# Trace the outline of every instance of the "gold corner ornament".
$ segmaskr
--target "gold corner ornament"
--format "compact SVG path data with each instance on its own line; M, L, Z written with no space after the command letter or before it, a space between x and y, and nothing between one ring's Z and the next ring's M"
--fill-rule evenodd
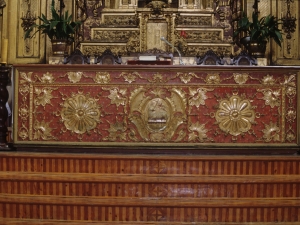
M216 113L215 116L221 130L234 136L237 136L250 130L255 118L255 112L252 107L250 101L246 99L243 99L236 95L234 95L228 99L220 101L219 108Z
M140 88L135 90L132 94L130 98L130 113L129 117L130 121L134 124L139 134L144 141L157 142L167 142L171 140L175 133L178 127L186 121L186 117L185 113L186 107L186 102L182 96L181 91L173 88L171 89L166 89L165 91L157 92L150 91L144 88Z
M95 129L100 121L100 114L99 105L97 104L97 100L93 98L88 95L85 95L80 92L77 94L73 94L72 97L66 99L62 104L61 116L64 126L65 124L66 129L71 131L77 134L89 133L90 130Z

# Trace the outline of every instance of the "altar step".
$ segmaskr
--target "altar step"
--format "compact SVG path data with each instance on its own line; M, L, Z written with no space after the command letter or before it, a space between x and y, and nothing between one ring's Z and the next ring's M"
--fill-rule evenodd
M0 224L107 224L117 224L132 225L136 224L171 225L183 224L216 225L300 225L300 156L242 156L158 155L84 154L67 153L63 154L53 153L0 152Z

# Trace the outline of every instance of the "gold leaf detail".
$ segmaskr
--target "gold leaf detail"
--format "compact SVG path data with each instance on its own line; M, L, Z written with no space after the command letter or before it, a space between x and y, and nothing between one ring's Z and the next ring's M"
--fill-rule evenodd
M266 90L262 90L260 91L264 94L263 99L264 101L265 99L265 104L271 106L269 107L274 108L275 106L279 107L281 104L280 97L279 99L280 95L280 90L274 90L274 91L270 89L264 89Z
M221 82L220 75L217 73L211 73L213 74L208 74L205 80L207 84L219 84Z
M275 84L275 78L274 80L273 76L271 76L268 74L267 76L263 77L262 82L263 85L269 85L270 86Z
M235 82L239 84L243 84L246 83L249 77L250 76L246 73L241 73L243 74L237 73L233 73L234 78Z
M237 136L241 134L250 130L251 126L254 122L255 115L255 111L252 109L250 101L245 99L244 100L242 99L238 96L233 96L228 100L223 100L220 102L219 109L216 113L216 119L219 124L219 126L221 130L234 136Z
M204 141L207 137L206 132L207 134L207 131L209 130L205 129L205 125L203 124L199 124L198 120L197 123L193 124L189 127L189 130L193 132L189 134L189 141L196 141L197 138L200 142L204 142ZM198 135L195 134L196 131Z
M40 82L46 84L50 84L54 83L54 78L52 74L48 72L46 74L42 74L44 75L40 78L39 77Z
M33 139L36 140L50 140L55 138L51 135L52 130L47 122L43 121L39 122L40 121L35 121L34 126L34 135Z
M108 98L111 99L111 104L116 104L117 106L124 105L125 105L126 101L126 97L122 97L126 95L126 89L121 89L115 88L110 90L110 96L109 94Z
M78 134L82 134L88 132L96 127L98 122L100 122L99 118L100 114L99 106L97 104L96 100L88 96L84 96L84 95L80 93L68 99L63 103L63 108L61 114L62 120L67 129L73 132Z
M40 88L36 87L34 90L36 95L34 102L36 106L41 105L45 107L46 104L50 104L51 106L51 99L53 98L52 91L58 89L56 88Z
M195 105L198 109L200 105L205 105L205 101L207 98L206 93L209 89L200 88L196 89L192 88L189 88L189 93L191 97L189 100L189 105L191 106Z
M269 142L273 140L274 141L280 141L280 137L279 133L280 131L279 127L274 123L272 122L271 121L269 125L265 124L265 129L262 130L264 134L263 137L266 142Z
M95 83L105 84L110 83L111 79L110 78L110 74L107 72L97 72L95 77L94 79Z
M81 80L83 73L84 72L69 72L67 73L69 81L73 83L77 83Z

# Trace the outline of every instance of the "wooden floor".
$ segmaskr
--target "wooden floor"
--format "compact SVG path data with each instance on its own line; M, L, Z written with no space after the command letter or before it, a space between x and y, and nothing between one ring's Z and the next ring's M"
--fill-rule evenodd
M162 225L181 224L226 225L300 225L300 157L295 155L285 156L253 156L235 155L229 156L187 155L90 154L68 153L52 153L0 152L0 224L109 224L151 224Z

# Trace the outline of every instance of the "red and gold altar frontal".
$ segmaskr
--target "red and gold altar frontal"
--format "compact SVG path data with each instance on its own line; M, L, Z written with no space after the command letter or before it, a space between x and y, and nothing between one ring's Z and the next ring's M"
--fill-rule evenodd
M266 146L275 146L279 145L292 146L298 146L297 121L297 87L299 68L285 67L247 67L225 66L138 66L120 65L116 66L82 65L15 65L15 79L14 126L13 131L15 144L59 145L82 146L216 146L226 145L233 146L239 144L247 146L259 145Z

